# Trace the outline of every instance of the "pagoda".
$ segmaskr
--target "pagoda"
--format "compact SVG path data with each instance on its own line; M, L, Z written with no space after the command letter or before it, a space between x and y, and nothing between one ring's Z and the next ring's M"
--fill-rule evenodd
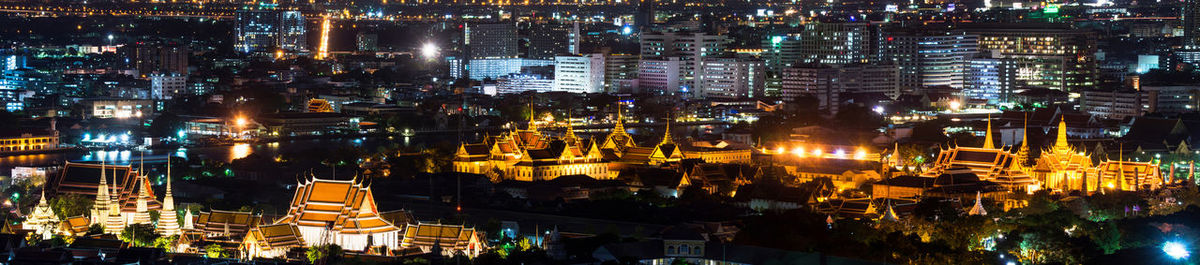
M168 155L165 194L162 201L163 207L160 212L160 216L156 228L157 232L165 236L178 235L182 233L178 222L178 217L175 208L172 189L171 174L170 158Z
M38 203L35 207L32 212L22 224L22 228L28 230L35 230L37 234L41 234L43 239L48 239L53 236L54 229L60 220L57 217L53 210L48 204L43 190L42 195Z

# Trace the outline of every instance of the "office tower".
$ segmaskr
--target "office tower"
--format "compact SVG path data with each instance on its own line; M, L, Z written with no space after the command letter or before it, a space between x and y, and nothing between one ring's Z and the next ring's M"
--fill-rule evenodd
M624 54L609 54L605 56L605 75L604 80L605 92L613 93L620 92L631 92L637 87L638 66L638 55Z
M464 34L464 42L467 47L467 73L470 78L478 80L489 78L495 78L519 72L523 62L518 57L519 53L518 46L518 32L514 23L481 23L479 24L467 24Z
M984 101L991 104L1010 102L1012 98L1014 87L1021 85L1016 82L1017 68L1013 60L1009 59L985 57L972 59L969 62L967 70L967 79L964 83L963 95L972 101Z
M511 23L479 23L477 24L467 24L465 31L465 41L469 55L469 59L492 59L517 58L519 53L518 48L518 33L515 24Z
M749 98L762 97L765 81L765 68L762 61L751 59L719 58L703 60L698 74L696 90L701 97L708 98Z
M705 33L685 31L677 32L655 32L642 34L640 43L642 59L668 57L679 57L681 70L681 80L680 85L685 86L687 90L695 87L694 81L696 71L705 57L719 55L724 52L728 40L725 36Z
M845 64L876 62L879 58L878 37L880 33L878 26L867 23L818 23L805 24L804 29L798 34L800 59L800 63Z
M1183 0L1182 13L1180 17L1182 21L1184 43L1183 43L1186 49L1196 49L1200 48L1200 0Z
M373 52L378 51L378 35L371 33L361 32L356 35L356 44L358 51L369 52Z
M151 93L152 99L163 100L173 99L174 97L187 91L187 76L176 73L171 73L167 74L161 73L157 73L149 76L151 83Z
M762 57L768 70L777 73L783 69L804 61L804 57L801 53L801 42L798 35L780 35L770 36L763 40L763 50Z
M899 92L898 67L894 65L872 65L868 64L848 65L828 65L806 64L787 68L783 70L781 94L788 101L806 94L814 96L820 101L818 108L833 114L837 113L841 102L840 98L843 93L857 93L880 94L893 98L898 97Z
M665 95L685 94L689 93L689 88L680 86L682 63L678 57L668 57L657 59L643 59L639 60L637 83L638 90L634 92L643 93L651 93Z
M983 23L967 25L962 27L967 34L979 35L979 49L981 53L992 54L993 58L1011 59L1017 68L1016 82L1022 83L1022 87L1044 88L1068 92L1079 91L1094 86L1097 73L1096 50L1096 34L1087 30L1073 29L1069 25L1020 23L1022 24Z
M554 60L556 55L574 54L570 49L572 44L571 37L572 29L569 25L563 24L534 24L529 28L528 45L528 50L525 58L547 60Z
M185 46L179 45L137 44L120 48L120 52L124 55L131 67L137 70L139 74L144 77L157 73L177 73L186 75L188 72L188 63L189 49Z
M27 60L27 56L23 55L6 55L2 57L4 59L3 63L3 67L1 70L13 70L27 67L26 66Z
M553 90L574 93L600 93L604 92L605 58L602 54L591 54L587 55L557 56L555 59L555 66Z
M235 15L235 50L245 53L264 52L272 53L278 50L297 52L307 51L305 19L299 11L257 10L239 10Z
M885 60L898 65L900 69L900 86L906 89L935 86L946 86L960 89L964 87L967 74L966 70L972 58L978 53L978 36L959 31L942 31L921 27L889 31L882 42Z
M634 24L640 32L645 32L655 23L656 9L657 4L655 0L640 0L637 7L637 12L634 19Z

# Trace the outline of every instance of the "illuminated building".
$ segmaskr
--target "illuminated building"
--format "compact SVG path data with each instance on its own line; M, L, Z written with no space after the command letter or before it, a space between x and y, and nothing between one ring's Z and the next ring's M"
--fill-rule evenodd
M201 212L197 217L189 230L187 221L192 220L189 215L185 218L184 235L187 237L202 241L220 243L226 243L235 244L240 242L244 239L251 229L262 224L262 216L248 212L241 212L217 210L213 210L209 212Z
M58 131L46 132L17 130L13 131L6 130L0 132L0 154L43 151L58 149L59 141Z
M844 64L869 63L876 60L873 50L877 50L878 45L874 37L879 32L879 27L868 23L849 22L843 23L819 23L805 23L804 28L798 35L799 45L800 63L812 63L837 65Z
M642 59L650 59L670 57L679 57L680 75L680 85L693 88L696 86L695 79L704 58L719 55L725 51L729 39L723 35L716 35L705 33L682 31L678 32L646 32L641 35L640 42Z
M800 49L801 42L797 35L779 35L766 38L763 43L764 50L761 57L763 58L766 68L777 73L781 72L786 68L791 67L796 64L801 63L803 59Z
M1175 86L1142 86L1141 91L1146 94L1147 107L1146 112L1175 113L1183 113L1196 111L1196 109L1200 109L1200 86L1186 85L1179 85Z
M681 87L682 73L683 69L681 65L682 63L678 57L667 57L652 59L644 58L638 62L636 91L640 93L650 93L664 95L673 95L679 93L688 93L687 87Z
M726 58L704 59L696 75L696 87L698 94L705 98L747 98L762 97L765 83L765 70L762 62L757 60Z
M74 194L93 198L94 202L90 212L92 224L103 224L107 233L118 234L126 225L143 221L148 222L148 211L162 209L162 204L153 196L154 192L149 179L139 174L137 170L128 165L124 166L99 164L85 164L68 162L64 167L62 174L56 181L52 188L53 192L60 195L69 194Z
M442 253L435 253L435 254L447 256L462 255L469 257L475 257L482 253L486 247L485 243L481 237L474 228L468 228L461 225L456 225L429 223L419 223L417 224L408 224L400 244L401 248L417 248L426 253L429 253L436 249L440 249Z
M551 180L563 175L587 175L596 179L610 179L608 165L602 160L604 156L594 141L581 139L575 136L572 129L568 128L568 133L560 138L545 136L539 130L532 118L527 129L510 131L497 136L486 137L482 143L461 145L455 155L454 166L456 172L483 174L494 180L511 179L525 181Z
M555 56L555 66L553 91L557 91L575 93L600 93L604 92L604 81L605 63L603 54L589 54L586 55Z
M171 157L167 156L167 168L165 193L162 202L162 209L158 218L156 227L156 231L163 236L182 235L182 231L178 222L178 214L175 208L172 186L171 169L170 163Z
M327 15L322 17L321 24L321 28L319 40L318 49L315 59L319 60L323 60L329 58L329 35L331 26L331 22L329 16Z
M278 224L274 225L264 225L251 228L246 237L241 243L242 247L246 251L245 255L250 258L282 258L293 248L301 248L306 246L304 241L297 227L289 224Z
M940 150L930 169L920 175L924 177L936 177L956 169L965 169L974 174L981 180L994 182L1008 189L1016 191L1030 191L1039 189L1039 183L1022 171L1018 164L1017 157L1011 152L1009 147L995 148L992 139L989 118L984 147L972 147L956 146Z
M954 88L963 88L970 59L976 55L978 46L978 36L957 32L950 32L934 30L926 28L918 28L910 31L887 34L881 44L885 57L891 57L891 62L898 65L900 69L899 73L900 85L905 88L916 88L932 86L948 86Z
M397 249L402 229L381 218L371 189L357 179L347 180L331 180L312 178L299 183L287 214L273 223L277 225L284 224L295 226L307 246L314 246L320 244L336 244L346 249L366 249L370 247L383 246L389 249Z
M975 58L968 61L966 79L964 83L963 93L967 98L992 103L1011 102L1014 90L1018 85L1015 80L1017 68L1013 60L1000 58Z
M1194 0L1183 1L1182 12L1179 20L1182 20L1183 36L1183 44L1185 48L1200 48L1200 1Z
M1144 94L1139 91L1132 90L1112 91L1086 90L1081 93L1080 104L1080 110L1089 114L1102 118L1121 120L1127 117L1138 117L1143 115L1146 111L1148 104Z
M42 196L40 198L38 203L32 211L21 224L23 229L36 231L34 234L41 235L42 239L48 239L52 237L59 223L59 219L58 218L48 204L43 190Z
M85 100L84 105L90 107L91 111L85 111L84 116L90 118L99 118L103 119L114 118L120 119L150 117L154 112L154 103L152 100L134 99L94 99L92 100Z
M147 44L138 43L131 45L122 47L117 51L124 55L133 68L137 70L138 75L145 77L155 74L176 74L185 76L189 74L188 67L188 58L190 52L187 46L179 45Z
M294 52L300 52L307 51L307 45L304 15L297 11L261 10L238 10L235 16L235 50L244 53L273 53L278 49Z
M1042 151L1033 171L1035 176L1041 180L1044 188L1063 191L1084 190L1086 183L1086 172L1091 170L1092 164L1090 156L1076 150L1067 143L1067 129L1065 118L1061 118L1058 127L1057 140L1052 147Z
M379 50L378 45L378 35L364 32L359 32L361 33L356 34L356 46L358 51L365 52L374 52Z
M496 94L511 94L522 93L527 91L546 92L551 91L554 87L554 85L557 80L549 79L536 75L511 74L507 76L496 79Z
M818 108L836 114L841 103L840 94L845 93L880 93L892 98L898 97L900 93L898 74L899 68L894 65L870 65L866 64L846 65L834 65L801 64L783 69L782 78L781 96L788 100L807 94L815 96L819 102Z
M1095 168L1095 172L1088 181L1093 181L1087 185L1089 191L1095 191L1099 189L1131 191L1145 189L1157 189L1163 185L1162 176L1157 163L1151 162L1142 162L1122 161L1119 159L1115 160L1103 161Z
M150 75L151 87L151 98L155 99L164 100L173 99L175 96L183 94L186 90L187 86L187 76L173 73L171 74L154 74Z
M637 55L625 54L607 54L605 57L605 75L604 80L605 92L609 93L620 92L632 92L637 86L639 64Z
M564 24L535 24L530 26L528 40L528 49L526 58L544 60L554 60L556 56L564 54L576 55L578 53L570 51L574 42L572 32L575 28L570 25Z
M977 23L962 27L968 34L979 35L979 52L997 54L998 58L1011 60L1016 70L1015 87L1037 87L1063 91L1080 91L1096 85L1097 66L1095 57L1096 49L1096 35L1090 31L1049 24L1027 24Z

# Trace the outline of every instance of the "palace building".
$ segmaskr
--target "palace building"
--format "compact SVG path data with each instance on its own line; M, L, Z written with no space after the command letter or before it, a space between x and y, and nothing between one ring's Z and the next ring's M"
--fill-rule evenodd
M408 224L401 242L401 248L416 248L425 253L429 253L440 248L440 255L454 256L460 253L468 257L475 257L482 253L486 247L483 239L474 228L468 228L461 225L455 225L432 223L420 223L416 224Z
M296 226L288 224L277 224L273 225L264 225L252 228L247 235L241 244L245 251L244 255L248 258L279 258L283 257L294 248L303 248L305 244L299 230Z
M1053 146L1042 151L1040 156L1032 170L1033 175L1042 182L1044 188L1060 191L1083 190L1094 190L1094 188L1087 188L1088 172L1094 170L1090 156L1081 151L1078 151L1067 143L1067 127L1064 117L1058 125L1056 141Z
M380 217L372 191L356 178L351 180L333 180L310 178L298 186L287 215L275 221L275 225L285 224L295 226L306 246L329 244L336 244L347 250L365 250L369 247L385 247L389 249L396 249L402 235L401 228Z
M584 175L601 180L616 179L622 169L632 166L648 165L653 166L676 163L686 159L699 159L709 163L736 163L749 164L751 160L751 147L732 146L727 143L695 142L688 144L678 144L672 139L669 121L660 143L650 146L638 146L624 127L624 116L618 111L613 131L601 140L583 139L576 136L573 129L568 127L563 137L550 137L540 132L535 122L530 119L528 129L510 131L497 136L488 136L480 143L462 144L456 153L453 163L456 172L488 175L495 182L506 180L531 181L544 181L567 175Z
M1098 164L1087 185L1088 191L1095 191L1102 187L1108 190L1117 190L1132 191L1142 189L1155 189L1160 187L1164 184L1162 176L1157 163L1147 162L1139 162L1123 161L1119 160L1102 161Z
M52 237L60 220L48 204L45 195L44 190L38 203L22 224L22 229L35 231L36 234L41 235L42 239L48 239Z
M1033 191L1040 188L1039 183L1022 171L1017 162L1017 156L1011 152L1009 147L996 148L993 143L990 118L989 119L983 147L972 147L957 146L941 150L929 170L920 175L924 177L937 177L952 169L965 168L976 175L979 179L994 182L1012 191Z

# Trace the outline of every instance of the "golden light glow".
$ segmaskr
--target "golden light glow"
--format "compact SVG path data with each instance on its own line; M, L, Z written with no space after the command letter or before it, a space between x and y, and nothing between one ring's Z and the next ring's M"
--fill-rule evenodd
M234 159L238 159L246 157L252 153L249 143L239 143L231 147L231 155Z
M319 46L316 60L325 60L328 56L328 48L329 34L331 26L330 18L328 15L324 15L322 21L321 32Z
M792 153L798 156L803 157L805 154L805 149L802 147L795 147L797 148L793 149Z
M855 153L854 158L860 160L865 159L866 155L866 151L863 149L859 148Z

